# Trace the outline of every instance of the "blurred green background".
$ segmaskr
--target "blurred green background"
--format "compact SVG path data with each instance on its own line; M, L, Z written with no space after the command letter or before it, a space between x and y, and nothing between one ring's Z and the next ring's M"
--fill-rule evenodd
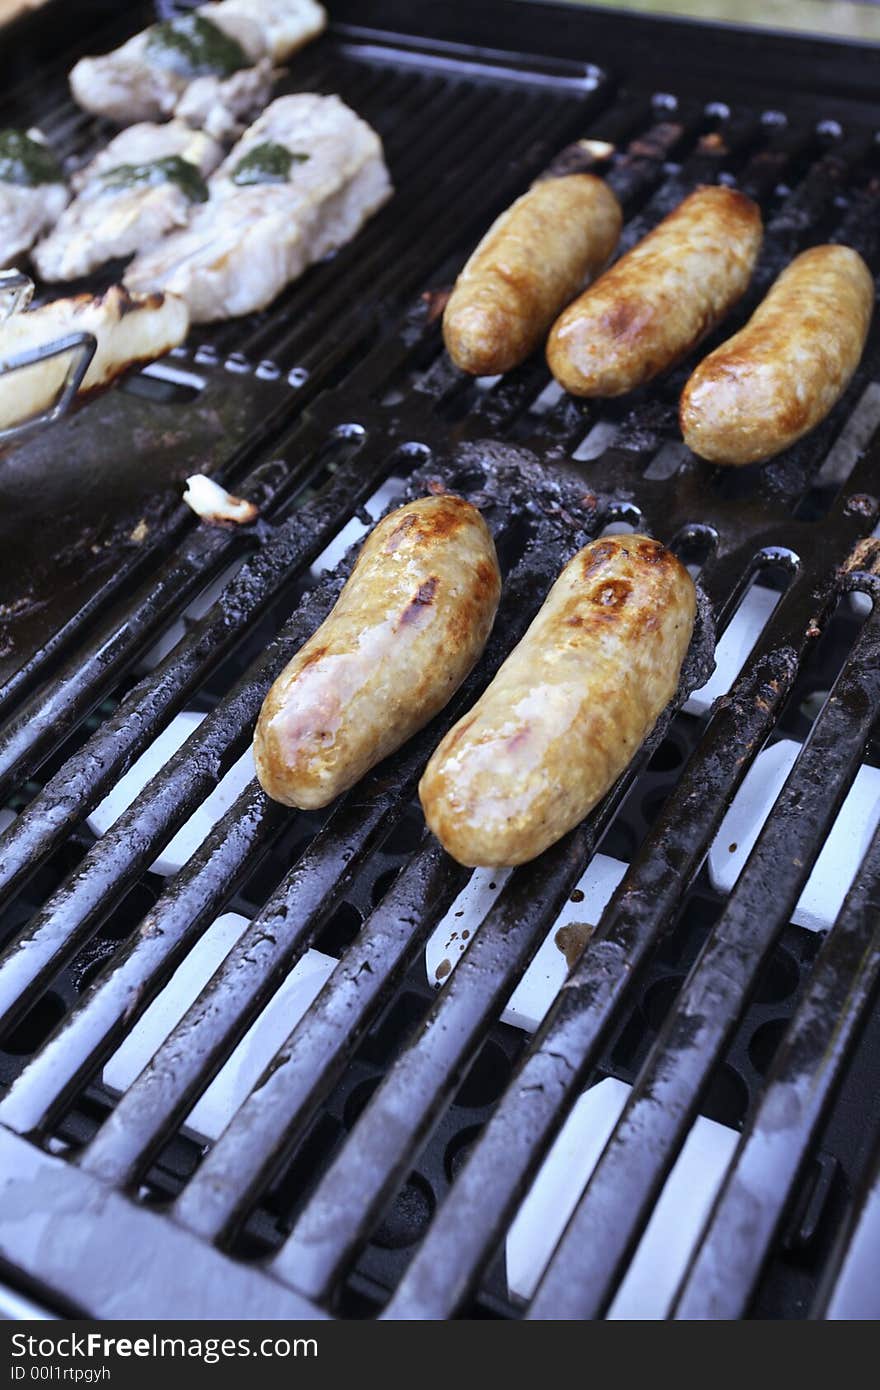
M574 0L574 3L588 3L595 7L648 13L671 14L694 19L749 25L880 43L880 4L856 3L852 0Z

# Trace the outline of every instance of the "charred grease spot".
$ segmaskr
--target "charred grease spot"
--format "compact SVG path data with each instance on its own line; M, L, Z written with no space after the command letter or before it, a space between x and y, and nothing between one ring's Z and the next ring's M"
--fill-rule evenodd
M139 301L133 299L127 290L121 287L116 296L116 307L120 320L130 313L145 308L158 309L164 301L164 295L158 292L152 292Z
M614 543L604 542L587 548L583 556L582 569L582 578L588 579L606 564L617 553L618 548Z
M420 585L415 595L401 616L401 625L407 625L417 620L423 610L431 605L434 599L439 582L436 576L432 576Z
M422 605L427 605L431 603L435 594L439 582L436 576L432 576L419 587L416 597L412 602Z
M419 504L411 504L413 509L397 520L385 544L386 552L392 553L400 547L412 532L414 541L434 541L448 538L465 522L470 521L473 510L468 502L452 495L445 494L439 497L428 499ZM394 521L393 515L386 520Z
M624 605L627 601L632 591L632 587L629 581L621 579L611 579L599 585L592 595L592 601L606 608L615 608Z
M624 341L637 338L645 327L648 317L643 306L621 300L602 315L601 326L613 339Z
M398 521L389 535L386 545L386 550L390 552L396 551L406 538L408 534L417 523L417 518L415 514L409 513Z
M449 495L445 495L437 500L419 517L421 534L427 539L438 539L447 537L456 531L466 520L470 520L471 509L470 504L459 498Z
M581 923L572 923L559 928L554 937L555 944L565 957L567 966L569 970L573 969L590 939L594 930L592 925Z
M636 550L637 556L647 564L658 564L663 563L672 558L670 552L658 541L647 538L641 538L638 543Z

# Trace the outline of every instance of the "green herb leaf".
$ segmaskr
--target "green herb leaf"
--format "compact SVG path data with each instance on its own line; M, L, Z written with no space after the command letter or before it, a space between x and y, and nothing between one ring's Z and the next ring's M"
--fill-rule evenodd
M48 183L64 182L59 164L49 149L20 130L3 128L0 132L0 182L32 187Z
M232 174L232 181L238 185L249 185L263 183L282 183L289 181L291 168L294 163L301 163L309 160L309 154L292 152L282 145L274 142L265 142L254 147L240 160Z
M151 62L188 78L209 75L228 77L235 72L253 65L241 45L214 23L197 14L186 14L155 25L148 31L147 52Z
M105 189L110 190L140 186L153 186L168 182L174 182L192 202L206 202L209 197L209 190L198 169L180 156L176 155L137 165L124 164L104 172L101 176Z

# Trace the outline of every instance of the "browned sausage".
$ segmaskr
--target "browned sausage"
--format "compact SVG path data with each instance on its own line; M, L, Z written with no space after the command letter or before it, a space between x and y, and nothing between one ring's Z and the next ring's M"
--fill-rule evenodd
M680 423L685 442L696 453L713 463L739 465L770 459L812 429L828 414L849 383L862 355L874 305L874 283L867 266L857 252L841 245L815 246L797 257L776 281L746 326L710 355L696 369L686 385L680 404Z
M257 775L267 795L284 804L308 809L326 806L431 719L443 707L480 656L492 626L500 594L500 575L492 536L478 510L460 497L445 495L415 501L386 516L372 531L332 612L281 673L264 700L253 742Z
M614 397L630 391L676 364L723 317L746 290L763 234L759 209L746 195L722 186L699 188L561 314L549 336L547 354L551 372L565 389L577 396Z
M623 215L616 197L602 180L587 174L577 174L538 182L495 221L461 272L443 314L443 335L448 352L458 368L475 375L493 375L513 369L540 345L558 312L608 260L619 237Z
M468 866L512 866L531 860L583 819L622 773L675 692L697 612L694 585L681 563L657 541L638 535L618 535L591 542L566 565L532 624L476 705L447 734L429 762L418 789L428 825L454 859Z

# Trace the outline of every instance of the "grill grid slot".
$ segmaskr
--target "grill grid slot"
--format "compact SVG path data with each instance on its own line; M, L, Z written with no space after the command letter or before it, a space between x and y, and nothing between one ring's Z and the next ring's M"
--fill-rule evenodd
M107 1222L45 1210L68 1231L67 1256L39 1266L0 1222L0 1254L61 1304L97 1315L160 1316L182 1260L188 1278L173 1307L195 1317L270 1308L288 1316L367 1306L386 1317L517 1316L499 1253L511 1221L585 1085L607 1075L634 1083L629 1102L526 1313L600 1315L607 1309L695 1113L719 1111L744 1132L682 1284L675 1315L740 1316L781 1302L786 1313L841 1304L846 1262L866 1232L871 1154L846 1148L838 1103L865 1074L861 1049L880 1046L870 1015L877 963L869 920L876 893L876 837L823 949L788 918L858 765L877 763L876 614L867 618L732 895L715 893L702 866L726 811L762 745L805 727L793 711L833 611L877 588L868 536L878 517L876 429L845 479L820 472L858 402L880 377L878 325L847 395L820 429L764 469L710 470L677 444L675 401L694 359L626 401L585 404L553 392L540 357L495 382L472 382L448 363L430 307L490 220L573 140L586 136L615 146L593 157L625 203L625 250L700 182L732 182L762 201L767 232L753 287L701 354L742 324L775 274L802 248L828 238L857 246L878 271L876 113L837 124L837 108L776 92L769 116L757 79L745 99L710 102L677 59L663 98L623 64L606 74L588 66L602 50L589 14L580 15L586 63L472 52L340 27L298 58L287 87L338 92L381 130L399 193L358 239L257 316L197 331L175 360L206 382L196 401L152 407L192 431L221 397L245 403L222 445L205 446L212 471L263 508L247 535L199 527L168 491L145 548L122 556L0 688L0 785L18 816L0 837L3 938L0 1133L13 1191L32 1160L47 1191L107 1196ZM412 814L414 784L434 744L503 660L569 553L609 523L624 519L695 556L720 636L753 582L781 593L742 671L706 717L679 712L666 731L672 760L652 762L662 728L595 814L537 862L513 873L435 998L425 981L423 948L470 875L446 858ZM484 659L443 715L325 814L293 817L250 783L176 876L159 882L149 865L244 749L268 681L331 607L351 559L316 581L309 566L391 475L410 497L442 485L475 497L497 535L507 575L502 610ZM185 1117L313 942L339 957L334 971L218 1141L205 1152L186 1134ZM533 1039L526 1042L498 1018L598 847L625 860L623 876ZM242 938L137 1080L118 1098L105 1087L100 1070L221 912L250 917ZM84 819L180 711L194 706L207 718L99 841ZM776 1096L792 1085L811 1091L811 1107L784 1137L762 1190L763 1225L745 1227L741 1206ZM136 1291L79 1255L142 1240L158 1220L151 1202L165 1209L155 1280ZM78 162L102 139L101 125L73 109L61 90L67 58L55 65L42 126ZM193 597L238 556L244 565L153 671L138 679L133 665ZM781 932L795 983L749 998ZM834 1045L831 1061L818 1064L812 1018ZM499 1057L489 1100L481 1093L492 1048ZM809 1202L812 1215L792 1233L784 1221ZM406 1240L406 1200L425 1210ZM836 1250L828 1212L846 1216ZM686 1024L705 1045L678 1046ZM752 1045L762 1024L780 1044ZM575 452L592 430L605 447ZM111 398L123 422L134 397ZM2 111L26 109L14 91Z

